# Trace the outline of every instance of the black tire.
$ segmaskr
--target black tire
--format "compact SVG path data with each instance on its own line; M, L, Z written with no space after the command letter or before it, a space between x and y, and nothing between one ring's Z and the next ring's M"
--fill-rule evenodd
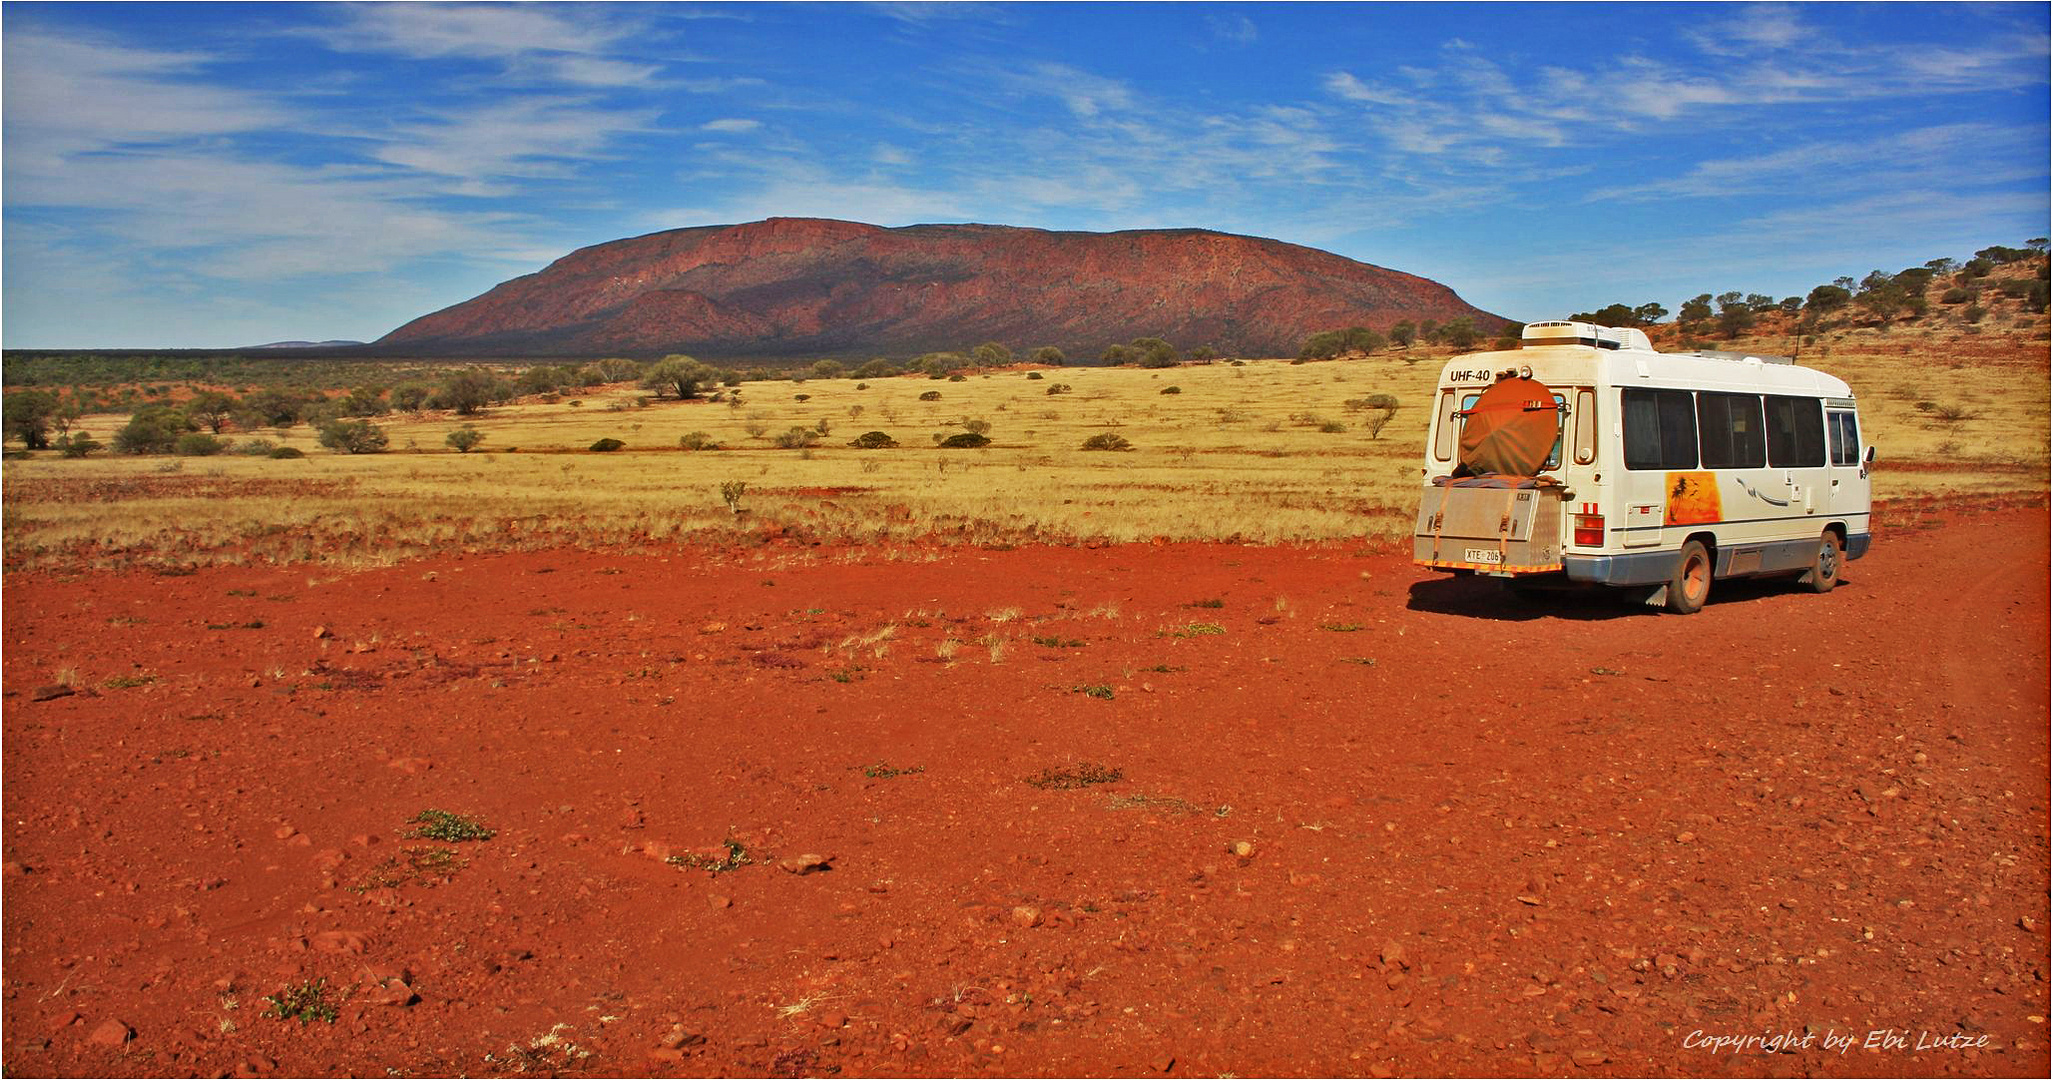
M1830 592L1839 582L1845 561L1844 544L1835 531L1827 530L1821 535L1814 558L1813 566L1803 579L1811 590L1818 593Z
M1668 585L1667 610L1679 614L1692 614L1700 611L1709 597L1714 566L1709 552L1701 541L1691 539L1682 546L1677 560L1676 569Z

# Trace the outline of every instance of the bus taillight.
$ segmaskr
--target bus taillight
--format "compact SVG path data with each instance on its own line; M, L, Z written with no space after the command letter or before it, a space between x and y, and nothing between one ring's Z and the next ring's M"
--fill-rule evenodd
M1600 514L1576 514L1573 518L1573 541L1576 546L1587 547L1601 547L1604 542L1604 517Z

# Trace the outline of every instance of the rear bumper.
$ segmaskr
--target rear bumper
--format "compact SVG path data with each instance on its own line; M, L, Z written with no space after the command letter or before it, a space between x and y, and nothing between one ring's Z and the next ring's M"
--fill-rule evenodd
M1846 543L1846 555L1849 560L1862 558L1867 552L1872 540L1872 534L1866 532L1849 534Z
M1675 572L1677 555L1674 551L1657 551L1611 555L1588 555L1564 554L1562 558L1563 568L1570 580L1608 586L1652 585L1667 582Z

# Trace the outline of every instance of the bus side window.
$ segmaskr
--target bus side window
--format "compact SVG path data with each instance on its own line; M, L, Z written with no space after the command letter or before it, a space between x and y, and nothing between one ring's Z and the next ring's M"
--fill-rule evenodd
M1575 391L1574 418L1574 463L1581 465L1587 465L1595 461L1596 399L1594 391L1590 389L1579 389Z
M1435 434L1433 446L1433 455L1436 460L1444 462L1452 460L1456 434L1456 425L1454 417L1454 405L1455 391L1444 390L1440 393L1435 424Z
M1821 404L1819 399L1769 395L1764 398L1767 414L1768 459L1770 466L1778 468L1822 467L1825 463L1825 439Z
M1694 395L1687 391L1627 389L1621 394L1626 468L1633 470L1691 470L1697 468L1698 452Z
M1700 392L1697 396L1698 417L1701 428L1701 459L1704 468L1759 468L1766 464L1767 457L1761 422L1762 401L1760 395L1710 392Z
M1566 399L1563 394L1555 393L1552 397L1556 407L1557 419L1557 435L1550 449L1548 457L1542 467L1543 471L1560 468L1564 434L1560 418L1566 408Z
M1856 417L1852 412L1835 411L1827 414L1831 448L1831 460L1833 465L1848 466L1859 464L1860 446Z

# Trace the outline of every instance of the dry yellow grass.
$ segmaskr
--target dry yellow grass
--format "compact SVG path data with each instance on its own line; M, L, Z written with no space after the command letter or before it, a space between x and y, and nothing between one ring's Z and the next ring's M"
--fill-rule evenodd
M887 546L937 538L972 542L1192 540L1323 541L1403 535L1414 511L1429 392L1445 356L1422 353L1304 364L1270 360L1166 369L1057 369L970 374L962 383L915 378L749 383L741 402L643 403L644 393L622 384L573 401L509 405L471 421L487 439L470 455L447 450L443 438L463 422L443 413L385 420L392 453L349 457L320 449L307 429L261 435L307 450L307 458L39 458L6 463L5 559L8 566L246 561L377 563L439 551L730 539L778 529ZM1882 460L1875 491L1883 500L2046 491L2048 388L2045 343L2022 334L1885 336L1861 332L1828 338L1803 359L1853 383ZM1407 403L1376 439L1344 402L1379 392ZM964 420L988 421L993 445L979 450L939 450L933 438L961 432ZM810 451L772 448L777 433L825 422L829 433ZM1084 452L1084 439L1111 431L1132 441L1132 452ZM856 451L847 442L872 429L893 435L899 449ZM683 452L679 438L703 431L726 449ZM124 417L91 417L83 427L105 442ZM744 481L740 516L729 511L719 487ZM620 438L628 449L605 455L584 449L602 437ZM1341 421L1346 431L1320 431L1317 420Z

